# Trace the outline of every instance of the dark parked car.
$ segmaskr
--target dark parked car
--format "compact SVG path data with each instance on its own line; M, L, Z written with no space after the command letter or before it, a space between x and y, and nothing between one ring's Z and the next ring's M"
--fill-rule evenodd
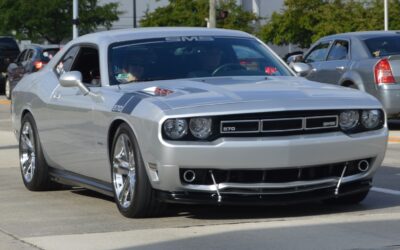
M15 40L11 37L4 37L0 36L0 92L3 93L5 84L7 68L10 62L13 62L20 52L19 48Z
M20 53L15 61L8 66L7 71L7 77L5 85L5 95L9 100L11 97L11 93L16 84L21 80L24 75L40 70L44 65L48 63L53 56L59 51L60 47L59 45L29 45Z
M311 69L303 73L306 78L310 80L328 83L336 84L361 90L373 95L381 101L389 117L394 117L400 115L400 32L392 31L370 31L368 32L357 32L340 34L324 37L317 41L304 56L293 55L288 61L296 62L300 61L310 65Z

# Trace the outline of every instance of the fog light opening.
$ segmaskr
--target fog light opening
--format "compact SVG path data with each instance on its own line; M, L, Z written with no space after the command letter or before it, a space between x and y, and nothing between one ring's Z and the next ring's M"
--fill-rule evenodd
M361 172L365 172L369 170L369 166L370 166L368 161L366 160L362 160L358 162L358 170Z
M195 172L192 170L186 170L185 172L184 170L183 177L184 181L188 183L192 183L195 180L196 176Z

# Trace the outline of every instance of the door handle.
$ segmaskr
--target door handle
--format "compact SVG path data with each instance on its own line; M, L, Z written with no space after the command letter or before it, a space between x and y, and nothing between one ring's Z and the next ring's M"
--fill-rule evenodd
M338 69L336 70L342 71L346 68L343 66L339 66L335 68Z

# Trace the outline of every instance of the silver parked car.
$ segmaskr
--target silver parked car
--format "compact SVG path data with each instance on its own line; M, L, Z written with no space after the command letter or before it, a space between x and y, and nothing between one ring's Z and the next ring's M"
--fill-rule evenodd
M266 45L247 33L229 30L194 28L146 28L103 32L83 36L69 43L40 71L24 77L12 92L12 121L19 143L21 171L25 186L31 190L47 189L50 181L82 186L113 196L121 213L128 217L152 216L159 213L164 203L255 204L280 204L318 200L342 203L359 203L368 193L374 173L381 164L386 148L388 132L382 105L375 98L360 91L313 82L297 77Z
M368 32L357 32L340 34L324 37L317 41L304 56L294 56L288 60L302 61L312 66L312 69L305 74L306 78L313 81L336 84L361 90L373 95L381 101L389 117L398 117L400 114L400 33L395 31L370 31Z

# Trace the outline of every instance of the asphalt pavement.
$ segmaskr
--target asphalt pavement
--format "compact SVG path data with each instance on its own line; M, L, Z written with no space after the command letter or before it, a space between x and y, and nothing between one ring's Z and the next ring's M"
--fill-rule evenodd
M0 249L229 249L386 249L400 249L400 121L390 121L390 138L387 152L383 165L378 171L374 180L374 187L366 199L360 205L344 206L332 206L316 203L291 206L267 207L192 206L184 205L176 205L169 207L166 217L145 219L128 219L120 215L112 199L88 190L77 188L71 188L45 192L29 192L23 185L19 170L17 142L11 131L11 123L9 113L9 102L0 96Z

